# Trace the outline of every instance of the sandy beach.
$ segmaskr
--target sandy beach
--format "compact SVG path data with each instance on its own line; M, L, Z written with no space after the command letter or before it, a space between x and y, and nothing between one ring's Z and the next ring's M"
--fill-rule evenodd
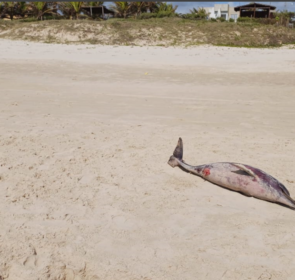
M264 170L282 182L295 199L295 50L286 48L274 49L252 49L203 46L191 48L137 47L45 44L0 39L0 280L19 280L194 280L198 279L227 280L266 279L293 280L295 272L295 212L279 205L244 196L219 187L166 164L181 136L184 142L184 161L194 165L224 161L245 163Z

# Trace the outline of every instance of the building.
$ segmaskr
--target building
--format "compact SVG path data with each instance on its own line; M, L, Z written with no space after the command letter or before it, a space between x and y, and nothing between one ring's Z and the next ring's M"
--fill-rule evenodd
M234 21L236 22L239 16L239 12L236 12L234 8L234 7L229 6L229 18L236 20Z
M115 13L107 8L105 8L107 7L102 5L100 6L82 6L82 8L81 10L85 12L92 17L96 17L107 18L111 15L112 16L114 16Z
M236 12L234 7L229 6L229 4L215 4L214 7L206 7L204 8L209 15L208 17L209 19L212 18L216 19L217 18L223 18L226 20L233 19L236 21L239 16L239 12Z
M237 12L238 12L240 17L263 18L272 18L274 17L273 14L275 12L276 8L275 6L268 5L257 3L252 3L245 5L236 7L233 9Z

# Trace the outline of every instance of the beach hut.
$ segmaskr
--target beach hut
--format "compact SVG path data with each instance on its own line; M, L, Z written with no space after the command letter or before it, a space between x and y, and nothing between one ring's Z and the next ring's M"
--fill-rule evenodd
M105 7L106 6L100 5L102 6L84 6L82 7L82 11L84 11L89 15L92 17L98 17L105 18L106 14L109 18L110 14L112 16L114 16L114 12Z
M235 11L240 13L240 17L262 18L273 18L273 13L276 9L276 7L274 6L257 3L254 2L246 5L240 6L235 7L234 9Z

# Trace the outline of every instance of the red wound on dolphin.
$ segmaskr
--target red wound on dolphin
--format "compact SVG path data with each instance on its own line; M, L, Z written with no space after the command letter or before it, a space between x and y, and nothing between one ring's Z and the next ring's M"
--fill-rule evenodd
M204 175L205 176L211 175L210 174L210 169L208 168L204 168L202 172Z

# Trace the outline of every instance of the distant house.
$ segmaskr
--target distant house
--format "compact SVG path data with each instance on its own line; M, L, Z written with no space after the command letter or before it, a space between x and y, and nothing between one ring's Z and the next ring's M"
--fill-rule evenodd
M234 10L239 13L239 16L242 17L262 18L272 18L274 17L273 14L275 12L276 8L275 6L268 5L257 3L251 3L249 4L235 7Z
M214 7L206 7L204 8L209 15L208 18L214 18L214 19L222 17L223 18L226 20L233 19L236 21L239 15L239 12L237 12L233 9L235 8L228 5L230 4L215 4Z

